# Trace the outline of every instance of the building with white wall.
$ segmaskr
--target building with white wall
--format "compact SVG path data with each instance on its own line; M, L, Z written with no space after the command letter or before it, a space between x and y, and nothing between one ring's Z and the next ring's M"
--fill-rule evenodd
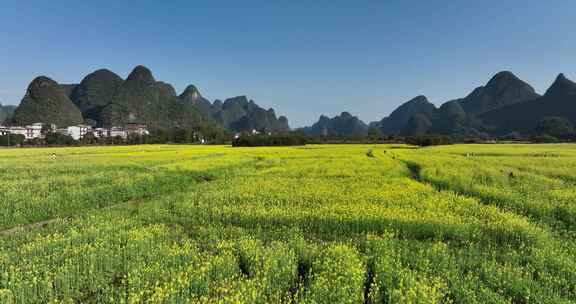
M0 135L14 134L15 135L23 135L27 141L28 140L39 138L45 138L45 133L53 132L70 136L75 140L79 140L83 138L88 134L92 134L97 138L120 137L123 139L127 139L129 135L133 134L142 136L150 134L145 125L141 124L128 124L124 127L117 126L109 128L92 128L91 126L82 124L57 129L55 125L48 125L41 123L35 123L24 127L16 126L6 127L0 125Z
M43 129L43 124L34 124L30 125L23 127L16 126L6 127L0 127L0 135L6 135L10 134L15 135L23 135L27 141L36 138L44 138Z
M110 132L109 129L103 128L96 128L92 130L94 137L99 138L106 138L110 136L109 133Z
M43 130L44 130L45 124L41 123L35 123L31 125L27 125L25 128L26 130L25 137L27 140L32 139L38 138L42 138L44 137Z
M8 127L0 126L0 136L4 136L10 134L10 131Z
M134 134L142 136L147 135L149 135L149 131L147 129L146 125L142 124L140 124L130 123L126 125L126 130L127 134Z
M128 138L128 134L124 128L120 127L113 127L109 129L109 137L120 137L124 139Z
M90 132L92 132L92 127L88 125L77 125L73 126L68 126L67 129L67 134L73 138L75 140L79 140L83 138Z

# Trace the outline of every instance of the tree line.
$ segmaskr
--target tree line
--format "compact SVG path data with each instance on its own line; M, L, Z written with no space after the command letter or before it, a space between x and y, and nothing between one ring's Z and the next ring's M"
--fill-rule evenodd
M426 146L443 145L457 143L476 143L500 141L515 141L541 143L568 142L576 142L576 130L572 123L562 118L556 117L549 117L541 120L535 129L530 132L522 134L514 132L497 137L479 136L475 137L454 135L420 134L411 136L391 135L384 135L378 128L370 128L365 136L327 136L316 134L309 134L302 131L294 131L270 134L263 130L257 134L247 133L234 133L214 124L208 124L200 125L194 128L161 128L151 129L148 135L129 134L126 138L118 137L108 137L98 138L89 133L79 140L75 140L70 136L59 133L46 133L44 138L38 138L26 141L23 135L12 134L0 136L0 146L63 146L86 145L164 144L168 143L183 144L203 143L212 144L231 144L236 147L277 146L289 146L311 144L346 143L405 143L418 146Z

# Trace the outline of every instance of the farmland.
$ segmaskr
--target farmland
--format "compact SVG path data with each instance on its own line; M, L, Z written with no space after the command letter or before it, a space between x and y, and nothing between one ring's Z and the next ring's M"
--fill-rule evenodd
M300 147L236 148L221 146L151 145L118 147L88 147L45 149L0 149L0 303L576 303L576 145L551 145L461 145L421 148L398 145L309 145Z

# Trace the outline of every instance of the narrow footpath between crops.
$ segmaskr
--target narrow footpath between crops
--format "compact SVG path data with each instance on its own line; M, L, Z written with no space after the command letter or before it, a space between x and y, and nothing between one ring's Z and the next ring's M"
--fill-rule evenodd
M57 217L26 224L18 225L14 227L8 228L0 231L0 237L5 236L10 236L38 228L43 228L51 224L73 218L78 215L77 214L65 217ZM145 197L141 197L115 203L98 208L93 208L83 211L87 212L92 211L102 211L129 205L134 204L141 204L152 200L160 196L163 196L171 193L158 193L160 194ZM211 172L201 172L193 175L192 184L211 182L215 180L215 175ZM178 192L176 189L172 192Z
M519 216L527 218L528 221L538 225L544 224L548 228L556 229L555 225L550 225L544 217L536 212L533 212L529 209L522 209L522 207L514 208L507 206L500 199L489 196L471 189L452 187L450 183L442 182L422 175L423 165L412 160L404 159L398 155L393 155L392 158L404 164L408 170L409 177L414 181L431 186L439 192L444 191L449 191L468 198L476 200L482 204L489 206L493 206L506 211L514 213ZM509 174L511 179L516 179L518 172L532 172L528 169L514 166L501 171L505 174ZM563 224L562 229L569 229L565 225L569 227L574 224L572 218L558 218L554 214L555 219ZM563 214L562 209L557 209L555 214ZM569 179L567 183L573 183ZM553 177L559 179L561 177ZM538 174L540 172L533 172Z

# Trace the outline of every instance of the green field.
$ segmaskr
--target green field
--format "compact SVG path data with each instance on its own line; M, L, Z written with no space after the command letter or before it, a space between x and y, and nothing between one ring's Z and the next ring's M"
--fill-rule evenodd
M302 147L236 148L225 146L188 146L166 145L0 150L0 303L576 303L576 145L553 145L458 145L417 149L399 145L310 145ZM373 157L366 156L371 148Z

